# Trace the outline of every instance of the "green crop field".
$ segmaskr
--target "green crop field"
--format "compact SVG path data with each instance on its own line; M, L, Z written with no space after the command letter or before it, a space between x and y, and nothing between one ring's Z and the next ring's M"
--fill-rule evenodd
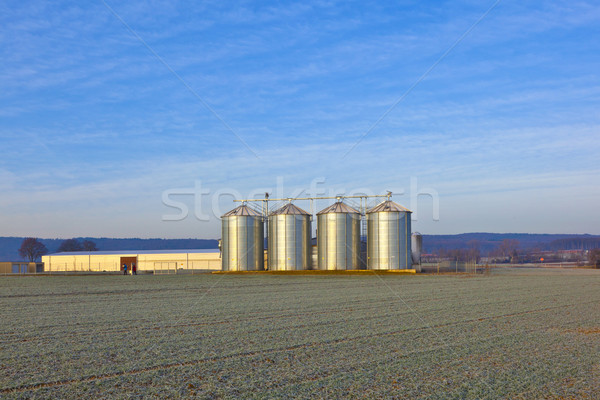
M421 398L600 399L600 270L529 270L505 269L486 276L451 275L383 276L235 276L229 275L0 277L0 398L198 397L203 398Z

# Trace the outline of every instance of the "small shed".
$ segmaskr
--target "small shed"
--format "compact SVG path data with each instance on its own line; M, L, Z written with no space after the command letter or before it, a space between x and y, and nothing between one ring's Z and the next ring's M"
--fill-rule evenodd
M45 264L41 263L22 261L8 261L4 262L0 262L0 274L27 274L40 273L44 271L44 265Z

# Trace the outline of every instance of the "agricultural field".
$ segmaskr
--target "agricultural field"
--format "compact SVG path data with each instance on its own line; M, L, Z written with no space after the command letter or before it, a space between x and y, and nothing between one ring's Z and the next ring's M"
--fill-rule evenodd
M326 398L589 399L600 399L600 270L512 270L504 269L487 275L345 276L217 275L0 277L0 398L190 398Z

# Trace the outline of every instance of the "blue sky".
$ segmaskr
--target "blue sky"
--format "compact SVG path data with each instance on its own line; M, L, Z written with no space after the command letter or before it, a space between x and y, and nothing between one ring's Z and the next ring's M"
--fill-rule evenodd
M223 213L234 206L230 197L218 194L236 192L243 196L267 190L288 196L317 182L325 194L395 191L395 201L418 210L412 229L429 234L472 232L600 233L600 113L600 6L597 2L501 1L453 48L454 43L485 14L495 2L465 1L441 2L218 2L210 3L165 1L31 2L4 1L0 6L0 236L70 237L74 236L218 238L220 220L199 221L193 214ZM198 183L209 192L196 206L192 195L170 195L190 208L187 219L168 221L178 210L163 204L164 193L185 192ZM439 196L439 220L433 219L433 201L427 195L411 201L411 178L419 188L432 188ZM371 126L402 97L401 101L370 131Z

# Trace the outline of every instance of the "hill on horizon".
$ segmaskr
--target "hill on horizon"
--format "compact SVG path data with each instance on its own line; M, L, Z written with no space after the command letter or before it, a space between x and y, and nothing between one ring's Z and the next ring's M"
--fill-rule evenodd
M484 254L498 247L501 242L506 239L517 240L519 244L518 248L521 250L537 249L542 250L573 250L578 249L587 250L600 247L600 235L580 234L539 234L517 233L494 233L476 232L451 235L423 235L423 253L432 253L442 249L461 249L468 248L476 244L480 251Z

